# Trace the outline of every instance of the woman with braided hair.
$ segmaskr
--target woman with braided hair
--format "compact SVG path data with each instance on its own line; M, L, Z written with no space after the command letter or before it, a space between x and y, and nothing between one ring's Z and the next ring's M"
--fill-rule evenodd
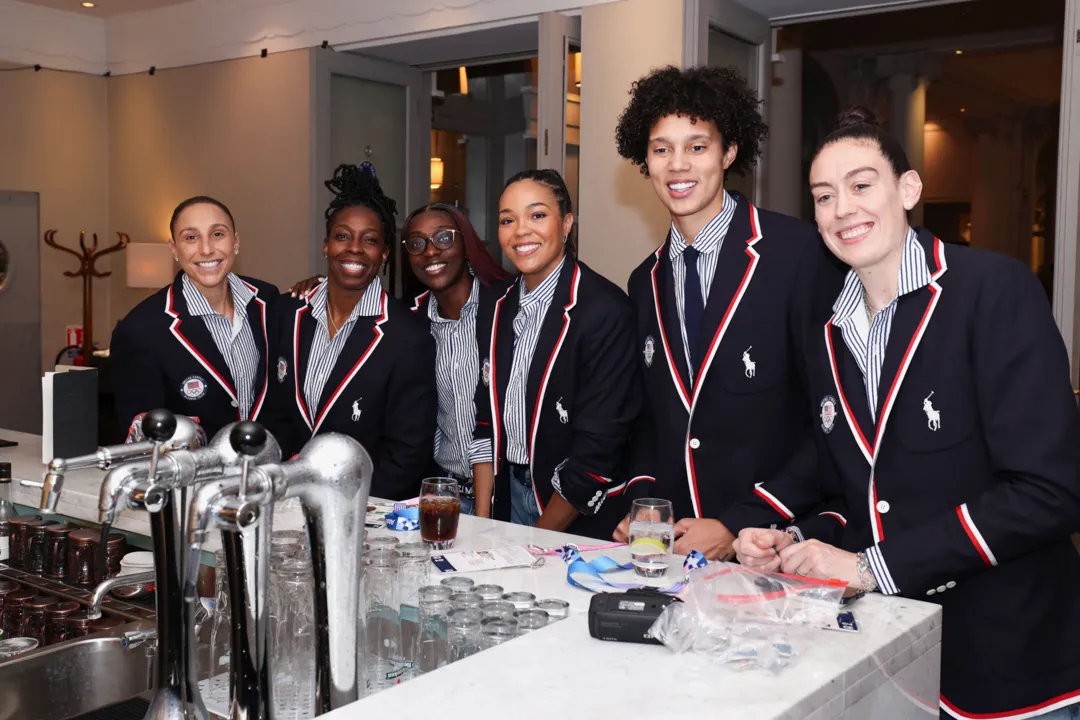
M364 445L375 463L372 495L392 499L415 497L431 454L436 424L435 345L426 322L384 291L378 276L395 234L396 202L385 195L371 163L340 165L326 185L336 196L327 209L324 248L328 269L327 278L296 299L282 297L273 403L273 419L266 424L287 451L295 452L316 433L335 432L351 435Z

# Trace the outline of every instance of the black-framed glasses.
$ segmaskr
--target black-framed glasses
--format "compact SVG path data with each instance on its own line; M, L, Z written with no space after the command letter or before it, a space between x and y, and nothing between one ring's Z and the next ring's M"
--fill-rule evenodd
M411 236L403 240L403 244L409 254L418 256L424 253L429 242L437 248L441 250L447 250L453 246L460 231L453 229L443 229L435 233L432 237L428 238L417 236Z

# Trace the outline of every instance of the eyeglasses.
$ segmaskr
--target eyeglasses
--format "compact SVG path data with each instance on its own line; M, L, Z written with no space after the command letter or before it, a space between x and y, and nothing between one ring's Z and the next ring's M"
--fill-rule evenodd
M441 250L446 250L452 247L456 241L456 237L460 234L458 230L450 229L438 230L431 238L426 238L417 236L409 237L403 240L403 244L409 254L418 256L424 253L429 242L437 248Z

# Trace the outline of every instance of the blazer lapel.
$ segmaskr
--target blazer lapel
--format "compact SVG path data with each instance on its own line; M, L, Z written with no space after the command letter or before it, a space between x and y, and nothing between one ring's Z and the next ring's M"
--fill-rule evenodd
M686 410L690 412L690 394L688 390L691 385L676 302L670 246L670 231L668 238L656 253L657 261L652 272L652 284L654 301L664 359L672 376L672 380Z
M266 301L258 297L258 290L255 286L245 283L255 294L247 306L247 317L251 328L254 341L260 356L261 362L257 363L253 387L255 399L250 412L250 418L255 421L264 405L268 390L269 376L269 361L267 315Z
M486 353L491 365L489 392L492 415L493 449L493 472L498 473L501 459L502 421L513 358L515 340L513 326L513 321L518 311L520 294L519 282L513 282L502 297L495 301L489 347L481 349L481 357Z
M311 431L314 426L314 410L308 407L304 390L304 386L314 335L318 323L311 315L311 305L306 302L296 310L293 319L292 339L293 355L292 359L294 382L295 402L302 417Z
M844 412L844 416L856 442L868 463L872 463L874 423L870 416L869 406L862 374L857 362L845 343L842 330L830 322L826 327L829 359L834 381Z
M719 345L752 279L760 258L754 246L761 239L757 211L744 197L737 196L735 213L721 248L703 317L701 357L692 358L699 371L695 374L694 401Z
M382 294L381 316L377 317L358 317L348 338L323 388L319 403L319 412L313 423L313 433L318 431L320 426L353 379L369 359L385 335L385 324L388 318L388 297L385 290Z
M227 393L234 402L238 402L234 382L230 371L203 320L199 317L191 315L182 291L182 271L176 277L166 297L166 314L171 317L170 332L180 344L211 376Z

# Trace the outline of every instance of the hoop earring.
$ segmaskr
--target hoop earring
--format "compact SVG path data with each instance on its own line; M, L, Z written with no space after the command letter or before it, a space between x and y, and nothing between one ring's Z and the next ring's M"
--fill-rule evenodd
M566 235L563 240L563 244L567 244L569 236L570 235Z

